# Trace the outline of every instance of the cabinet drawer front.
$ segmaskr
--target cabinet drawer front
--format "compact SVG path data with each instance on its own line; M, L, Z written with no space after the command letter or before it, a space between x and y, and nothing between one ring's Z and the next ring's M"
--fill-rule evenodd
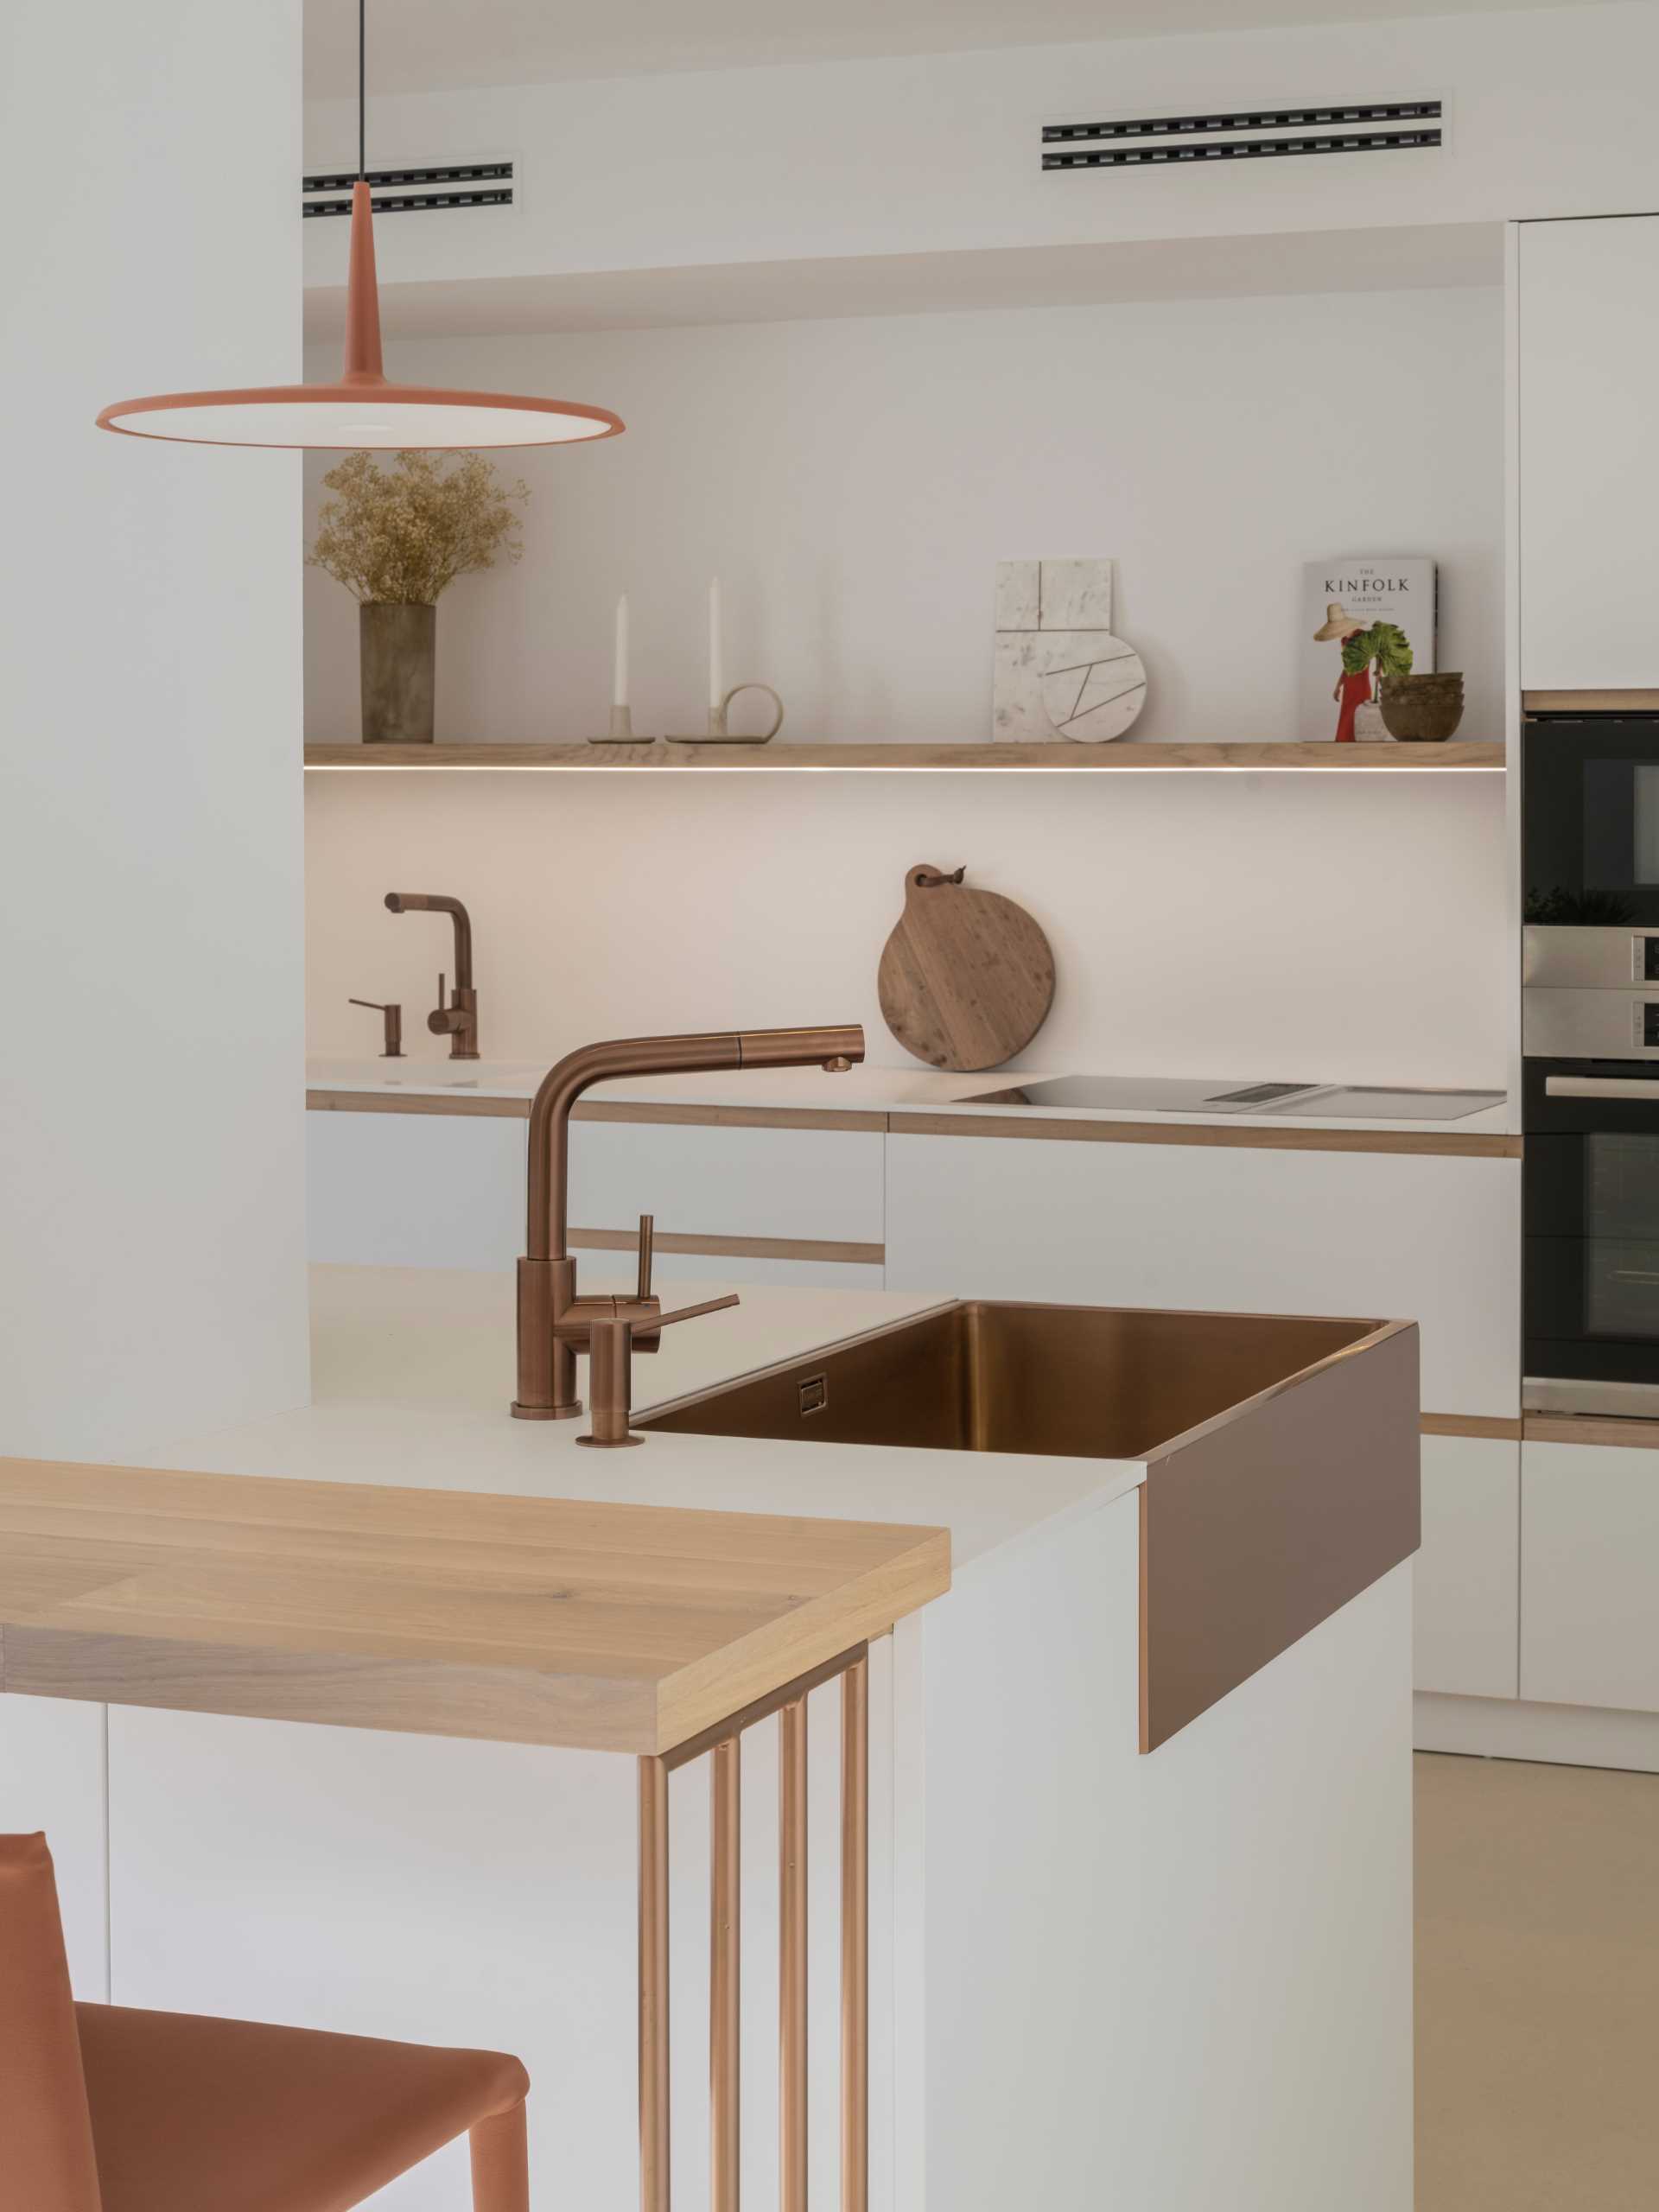
M311 1262L378 1266L511 1269L524 1248L525 1125L521 1120L314 1111L307 1115L308 1253Z
M632 1231L641 1212L652 1212L663 1234L851 1248L849 1252L690 1255L658 1252L663 1278L880 1285L883 1220L883 1140L880 1134L582 1122L571 1128L571 1230ZM314 1262L364 1265L511 1269L524 1248L526 1127L523 1120L315 1112L308 1116L308 1254ZM620 1276L630 1264L621 1253L590 1251L579 1244L584 1278Z
M630 1227L641 1211L654 1213L659 1230L673 1233L880 1244L883 1236L883 1136L875 1131L811 1130L582 1121L572 1127L570 1221L573 1228L616 1230Z
M1481 1697L1515 1698L1518 1688L1519 1515L1519 1444L1427 1436L1422 1440L1422 1543L1414 1565L1414 1687L1420 1690Z
M1522 1446L1521 1695L1527 1700L1659 1712L1659 1449L1527 1443Z
M1414 1319L1421 1326L1423 1404L1428 1410L1513 1417L1519 1410L1520 1162L1504 1160L915 1136L889 1138L887 1285L895 1288L1104 1304Z

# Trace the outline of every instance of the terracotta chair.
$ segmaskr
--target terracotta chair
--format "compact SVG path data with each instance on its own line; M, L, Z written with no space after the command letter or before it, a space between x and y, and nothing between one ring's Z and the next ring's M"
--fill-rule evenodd
M474 2212L529 2212L524 2067L511 2056L73 2001L51 1859L43 1835L0 1836L0 2203L10 2212L345 2212L463 2133L470 2133Z

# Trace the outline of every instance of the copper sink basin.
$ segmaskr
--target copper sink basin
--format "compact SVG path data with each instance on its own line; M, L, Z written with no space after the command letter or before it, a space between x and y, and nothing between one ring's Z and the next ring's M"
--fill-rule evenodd
M1252 1316L968 1300L634 1416L635 1429L772 1440L1115 1459L1150 1458L1196 1427L1289 1382L1376 1332L1376 1321Z
M1141 1748L1150 1752L1409 1556L1420 1541L1417 1331L1410 1322L1239 1315L976 1300L952 1304L633 1417L636 1429L734 1438L1138 1463Z

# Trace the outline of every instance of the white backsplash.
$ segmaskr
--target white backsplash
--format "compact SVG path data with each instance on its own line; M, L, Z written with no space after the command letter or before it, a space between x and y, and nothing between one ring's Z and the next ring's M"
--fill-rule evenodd
M308 777L309 1044L313 1053L361 1057L378 1049L378 1017L346 1006L348 995L404 1001L406 1050L437 1060L444 1048L423 1027L451 942L442 917L388 915L380 901L389 887L457 893L472 909L485 1057L529 1060L607 1034L858 1020L868 1026L872 1061L906 1064L876 1005L876 967L912 863L967 864L969 880L1026 905L1050 936L1058 970L1054 1010L1019 1065L1053 1070L1504 1086L1513 963L1505 908L1503 779L1497 774L1100 773L362 773Z

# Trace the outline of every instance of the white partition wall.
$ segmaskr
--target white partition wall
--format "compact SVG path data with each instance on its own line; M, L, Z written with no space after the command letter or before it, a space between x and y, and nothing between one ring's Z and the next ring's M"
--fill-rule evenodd
M300 0L92 0L77 9L10 8L0 25L0 136L15 200L5 229L0 371L9 435L0 581L0 938L4 947L6 1048L0 1054L0 1452L108 1457L305 1398L302 1255L299 467L295 455L141 442L93 429L100 405L149 391L279 382L299 375Z
M171 1436L302 1402L308 1391L303 1269L299 468L296 456L137 442L93 428L101 404L149 391L284 380L299 373L300 0L92 0L72 10L20 5L0 11L0 133L11 199L1 246L0 386L8 434L0 560L0 920L6 1007L0 1061L0 1453L120 1458ZM0 1828L47 1830L57 1859L78 1989L105 1992L103 1713L14 1698L0 1700Z

